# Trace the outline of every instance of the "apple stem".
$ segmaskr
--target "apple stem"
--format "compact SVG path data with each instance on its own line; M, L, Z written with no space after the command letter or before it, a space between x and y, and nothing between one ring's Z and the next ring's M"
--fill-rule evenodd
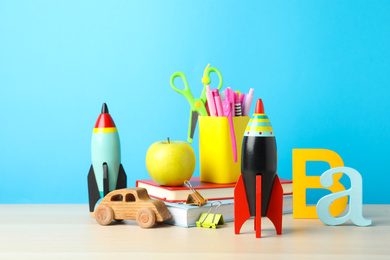
M167 140L168 138L168 144L170 144L170 141L168 136Z

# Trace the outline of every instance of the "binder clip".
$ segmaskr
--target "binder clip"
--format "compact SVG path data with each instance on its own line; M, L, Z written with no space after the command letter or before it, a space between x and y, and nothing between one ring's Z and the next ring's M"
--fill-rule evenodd
M199 220L196 223L198 228L199 227L211 228L215 229L220 225L224 225L225 223L222 214L215 214L216 209L220 207L222 205L221 201L215 201L211 203L211 206L208 212L206 213L202 213ZM214 213L210 213L213 207L212 206L214 202L218 202L220 204L214 209Z
M186 202L186 204L193 205L195 205L199 207L207 203L207 199L205 199L201 196L199 192L194 189L190 182L186 180L185 182L184 180L184 184L190 189L192 193L188 195Z

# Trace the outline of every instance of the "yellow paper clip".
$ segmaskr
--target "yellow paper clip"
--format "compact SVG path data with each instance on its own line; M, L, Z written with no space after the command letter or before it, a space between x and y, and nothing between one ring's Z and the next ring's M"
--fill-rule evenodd
M201 196L199 192L194 189L190 182L186 180L184 183L192 192L192 193L188 195L187 199L186 204L195 205L196 205L199 207L207 203L207 199L205 199Z
M216 201L212 202L209 211L206 213L202 213L202 214L199 220L196 223L198 228L199 227L203 227L208 228L213 227L211 228L215 229L220 225L224 225L225 223L222 214L215 214L216 209L220 207L222 205L221 201ZM213 207L212 206L214 202L215 203L217 202L220 204L214 209L214 213L210 213Z

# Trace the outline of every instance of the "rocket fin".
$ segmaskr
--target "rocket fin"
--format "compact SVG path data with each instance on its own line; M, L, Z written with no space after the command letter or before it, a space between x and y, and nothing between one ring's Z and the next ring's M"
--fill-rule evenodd
M280 182L278 175L276 175L274 181L272 192L269 205L268 207L267 216L275 226L276 232L278 235L282 234L282 225L283 203L283 189Z
M108 167L107 163L103 163L103 193L105 197L109 192L109 182L108 171Z
M255 228L256 238L260 238L261 236L261 227L262 207L262 177L261 175L257 175L256 178L256 215L254 220L255 224Z
M123 167L121 163L120 165L118 175L117 183L116 188L116 189L120 189L128 187L127 186L127 177Z
M94 212L94 208L98 200L101 198L100 195L97 184L95 174L93 168L92 164L88 175L88 184L89 202L89 206L90 212Z
M248 204L245 188L242 177L242 175L240 175L235 187L234 192L234 218L235 234L239 234L242 226L246 220L250 218L251 217Z

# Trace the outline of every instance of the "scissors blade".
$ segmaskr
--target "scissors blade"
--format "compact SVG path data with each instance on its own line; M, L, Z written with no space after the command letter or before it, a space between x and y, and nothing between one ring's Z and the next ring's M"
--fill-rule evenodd
M191 110L190 117L189 127L188 136L188 142L191 143L192 143L194 134L196 127L196 126L198 119L199 113L195 111Z

